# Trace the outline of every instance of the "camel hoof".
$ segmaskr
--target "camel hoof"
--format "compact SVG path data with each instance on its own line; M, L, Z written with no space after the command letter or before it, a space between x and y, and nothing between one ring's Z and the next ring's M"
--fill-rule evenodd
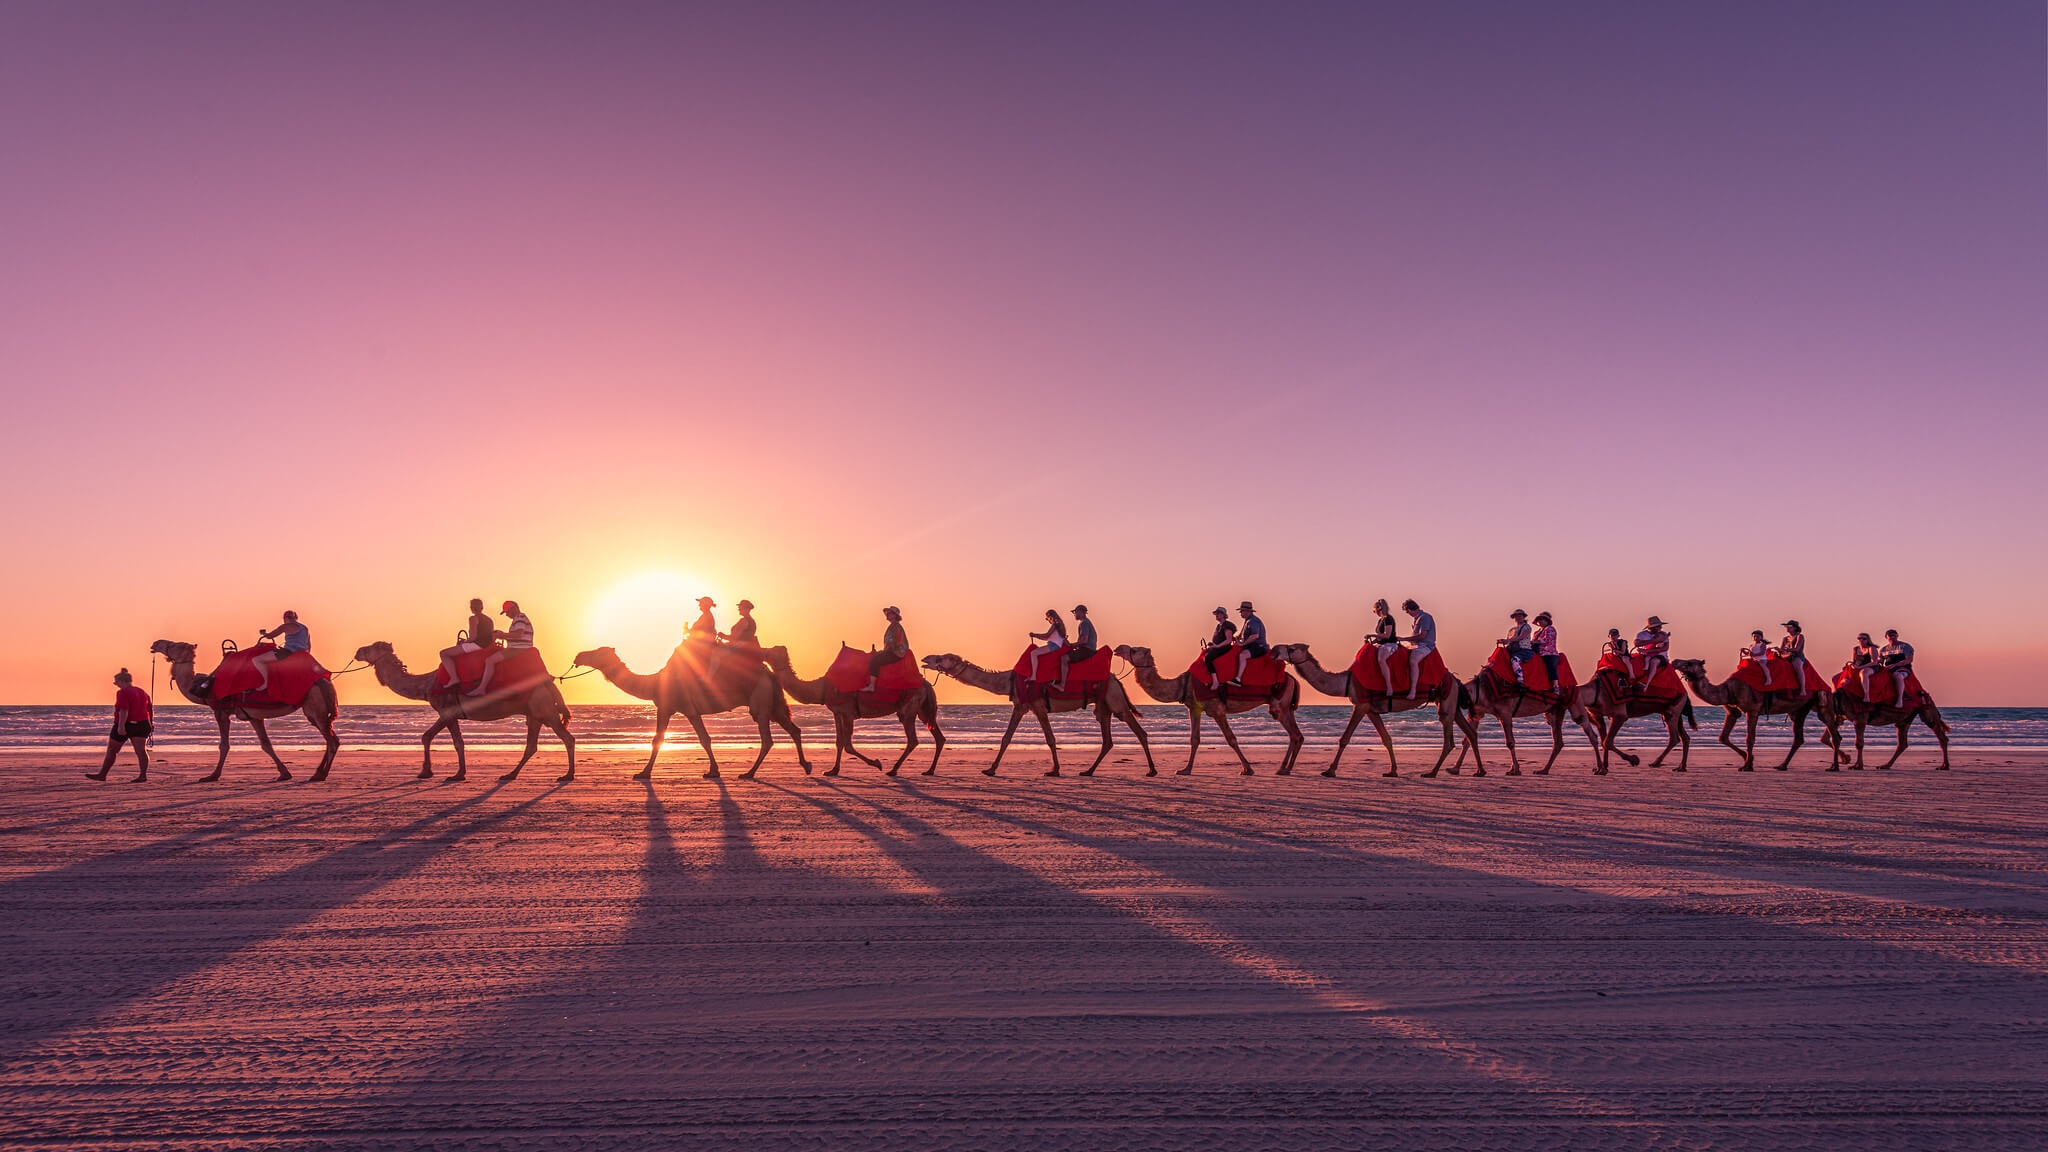
M1625 756L1624 759L1631 767L1639 767L1641 762L1639 758L1632 756Z
M1461 774L1460 768L1456 766L1452 766L1446 769L1451 775L1456 776ZM1478 770L1483 773L1483 769ZM1434 775L1433 771L1430 775Z
M1191 765L1189 766L1177 771L1174 775L1182 776L1191 775L1193 770Z
M1084 770L1077 774L1078 776L1085 777L1091 777L1095 775L1096 770L1093 766L1090 769Z
M990 766L981 770L982 775L992 777L996 775L997 770L994 766Z
M194 782L204 783L217 782L221 779L221 772L217 771L207 776L202 778Z
M1484 777L1488 774L1484 767L1474 769L1476 770L1473 774L1474 778ZM1451 771L1453 775L1457 775L1458 771L1455 767Z
M1840 766L1831 766L1824 771L1833 773L1841 771Z
M510 782L515 781L518 777L520 770L516 769L503 774L498 778L499 782Z
M1688 770L1682 766L1676 766L1670 770L1676 773L1683 773Z
M1736 771L1743 772L1754 772L1754 766L1746 764L1739 767Z
M1532 775L1549 775L1551 770L1547 765L1545 768L1532 771ZM1511 775L1516 773L1510 772Z
M454 783L466 782L466 772L459 772L455 775L450 777L447 782Z
M1382 774L1382 778L1394 778L1398 776L1398 772L1394 769L1391 768Z
M1042 774L1047 777L1057 777L1061 776L1060 770L1056 767L1055 767Z
M1334 778L1337 774L1337 770L1334 766L1322 771L1319 775L1324 778Z
M647 781L651 779L651 770L644 770L633 775L631 779L635 781Z
M936 767L934 766L923 771L920 775L925 776L932 776L936 774Z
M1789 770L1789 765L1779 765L1775 766L1775 770L1783 772Z
M1432 770L1421 774L1421 778L1435 778L1438 774L1439 770L1433 768Z
M837 777L841 775L841 769L836 766L821 773L826 777Z
M1609 774L1609 769L1596 767L1593 772L1594 775L1601 776Z
M573 782L575 779L574 773L572 772L556 778L556 783L564 783Z
M306 780L307 783L317 783L324 782L328 777L328 772L324 769L316 772Z
M720 773L715 767L706 771L702 774L702 778L707 779L716 779L720 778Z
M416 775L415 779L420 780L433 778L434 774L431 768L424 768Z
M273 782L284 782L293 779L292 775L287 769L279 768L278 773Z
M1275 776L1291 776L1293 773L1291 766L1276 770Z
M1255 771L1248 766L1242 768L1240 775L1243 776L1250 776L1255 775Z
M810 776L813 771L812 767L809 763L805 763L802 765L805 775Z
M1156 777L1158 774L1156 767L1148 767L1145 776L1150 777Z
M1507 776L1519 776L1524 774L1517 768L1512 768L1503 775ZM1483 774L1483 769L1479 772L1474 775Z
M1936 771L1946 771L1951 770L1949 764L1942 764L1937 766Z

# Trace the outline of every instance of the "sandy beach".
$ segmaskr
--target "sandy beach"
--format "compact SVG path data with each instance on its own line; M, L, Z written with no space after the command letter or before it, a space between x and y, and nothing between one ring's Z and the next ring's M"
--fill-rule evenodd
M182 754L148 787L88 784L88 755L0 755L0 912L6 957L0 1127L10 1145L330 1148L603 1146L1177 1148L2039 1147L2048 1137L2048 1034L2047 755L1963 753L1949 774L1918 749L1893 772L1735 774L1724 753L1683 778L1639 768L1591 778L1581 751L1546 778L1246 778L1207 756L1196 777L1146 780L1121 756L1096 779L1042 780L1043 750L1026 749L993 781L964 756L938 778L806 778L780 757L756 781L702 781L693 756L667 757L654 788L629 782L630 756L594 756L575 785L556 786L557 758L515 783L474 776L469 784L412 783L407 753L350 753L329 785L269 785L251 757L238 754L224 786L185 785L204 767Z

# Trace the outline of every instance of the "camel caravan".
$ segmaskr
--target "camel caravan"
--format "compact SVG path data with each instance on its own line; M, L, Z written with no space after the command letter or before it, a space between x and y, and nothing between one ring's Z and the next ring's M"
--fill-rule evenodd
M817 680L797 676L786 647L762 647L748 600L728 632L718 630L713 599L703 597L697 618L660 670L636 673L608 646L578 653L566 675L552 674L534 643L533 624L513 600L503 603L504 628L474 599L468 623L431 672L412 673L385 640L360 647L347 671L367 670L399 697L428 703L435 718L422 734L419 779L433 778L432 745L445 730L456 754L455 783L468 778L463 723L519 718L527 725L523 755L499 780L514 780L537 753L543 728L556 734L568 760L560 784L576 780L572 716L558 683L572 675L599 673L621 691L654 705L650 755L633 780L651 780L672 720L682 715L705 753L707 779L721 776L704 717L744 709L757 726L758 749L741 779L754 778L775 745L771 725L787 733L805 774L813 770L789 701L826 708L834 726L833 777L848 756L893 778L930 735L932 753L921 774L936 775L946 744L931 672L1007 700L1011 717L984 775L995 776L1026 714L1034 718L1052 757L1047 777L1063 774L1051 713L1088 712L1100 726L1100 746L1081 776L1093 776L1115 746L1115 725L1129 728L1153 777L1160 771L1128 679L1149 700L1187 710L1188 756L1175 775L1192 775L1206 724L1213 724L1246 776L1254 773L1229 717L1264 710L1289 739L1275 775L1292 775L1306 741L1296 717L1304 686L1350 702L1352 712L1322 777L1335 777L1360 722L1369 720L1386 756L1385 777L1399 775L1387 715L1432 710L1442 741L1426 777L1459 773L1468 754L1482 777L1479 726L1490 716L1502 730L1511 777L1523 774L1513 720L1541 717L1551 734L1549 753L1533 775L1548 775L1566 743L1566 721L1585 735L1594 755L1593 774L1606 776L1612 758L1642 763L1615 742L1630 719L1660 717L1668 740L1651 767L1678 753L1672 772L1687 771L1695 722L1692 699L1725 709L1719 741L1740 756L1739 772L1755 770L1758 719L1785 715L1794 738L1778 770L1786 770L1806 742L1807 719L1818 718L1832 771L1863 768L1865 732L1872 725L1896 728L1897 746L1879 768L1890 768L1904 752L1915 719L1933 732L1948 770L1948 727L1912 669L1913 648L1891 630L1881 646L1864 633L1837 675L1827 679L1806 659L1804 631L1792 620L1777 643L1754 631L1725 680L1714 682L1704 660L1671 658L1671 634L1653 615L1632 642L1611 628L1591 677L1582 682L1558 647L1550 614L1510 613L1511 626L1470 681L1451 674L1437 649L1435 619L1414 600L1403 601L1406 634L1383 599L1375 604L1376 624L1348 665L1326 668L1305 643L1272 644L1250 600L1239 604L1236 622L1222 606L1185 671L1168 678L1150 647L1101 644L1085 604L1074 607L1075 633L1053 609L1010 669L994 671L953 653L916 657L896 606L887 607L881 644L865 652L846 644ZM234 719L247 721L282 782L294 778L272 744L265 722L298 712L320 733L326 750L310 781L326 780L339 750L334 676L312 655L310 630L289 611L248 650L226 640L213 673L198 675L195 644L156 640L181 695L212 711L219 731L219 757L207 782L222 778ZM890 717L902 724L905 745L888 765L854 747L855 721ZM1854 728L1854 756L1842 747L1843 723Z

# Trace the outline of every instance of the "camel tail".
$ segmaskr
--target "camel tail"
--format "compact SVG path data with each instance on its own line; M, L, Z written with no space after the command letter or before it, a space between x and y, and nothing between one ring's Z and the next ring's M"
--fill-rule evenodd
M1693 706L1689 698L1683 702L1683 718L1688 727L1696 731L1697 725Z

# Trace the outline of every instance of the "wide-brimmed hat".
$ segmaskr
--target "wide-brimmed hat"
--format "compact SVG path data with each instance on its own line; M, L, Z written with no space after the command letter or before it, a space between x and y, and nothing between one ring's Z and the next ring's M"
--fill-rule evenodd
M750 610L754 608L754 604L750 600L742 599L737 603L736 607L745 610Z
M1536 614L1533 618L1534 620L1548 623L1554 621L1552 616L1547 610Z
M1072 610L1074 613L1081 614L1085 613L1089 610L1085 604L1077 604Z
M1647 618L1647 626L1654 628L1660 628L1664 626L1665 622L1658 616L1653 615Z
M1221 606L1218 606L1212 610L1212 614L1219 615L1228 615L1227 609Z
M1254 607L1251 601L1245 600L1239 604L1239 610L1244 611L1255 611Z
M1781 627L1797 630L1801 627L1800 623L1796 620L1788 620L1781 623Z
M1524 610L1517 608L1509 614L1511 618L1524 618L1528 615Z
M884 608L883 611L886 613L895 613L900 614L900 609L896 606L892 605Z
M700 606L713 607L717 606L715 600L708 596L701 596L696 600Z

